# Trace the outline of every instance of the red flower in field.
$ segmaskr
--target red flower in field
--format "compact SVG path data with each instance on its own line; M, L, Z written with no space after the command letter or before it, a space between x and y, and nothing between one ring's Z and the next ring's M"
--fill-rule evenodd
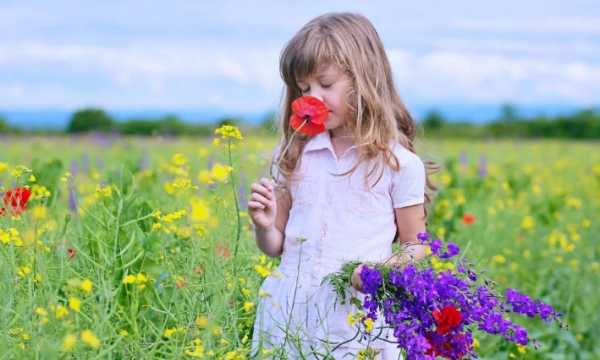
M204 271L204 269L202 265L197 266L194 270L197 275L202 275L202 274Z
M325 131L324 121L329 117L329 111L324 103L315 97L308 96L304 96L295 100L291 105L294 115L291 116L290 120L290 124L294 130L306 135L315 135Z
M3 200L7 208L4 207L0 208L0 215L6 215L7 210L9 210L11 216L16 216L22 213L27 207L26 203L29 199L31 195L31 191L24 187L21 187L9 190L8 190L5 195Z
M437 346L435 344L433 340L433 333L427 333L425 336L430 346L425 353L425 355L431 356L435 357L440 356L447 359L451 359L451 356L447 353L450 353L453 349L451 345L450 339L448 335L443 337L443 342ZM456 341L466 336L462 333L459 334L453 335L453 339ZM465 355L459 351L458 356L460 359ZM472 346L469 347L472 349Z
M225 259L229 259L230 256L230 252L228 248L223 246L219 244L216 244L215 247L216 255L219 257L224 257Z
M445 306L441 311L437 309L433 311L433 315L438 324L437 329L437 333L441 335L446 334L448 330L459 325L462 319L460 312L453 306Z
M69 261L72 260L76 253L76 250L74 249L69 247L67 250L68 250L69 255L69 259L68 259Z
M474 223L476 219L475 220L475 216L469 213L465 213L462 218L462 223L465 225L470 225Z

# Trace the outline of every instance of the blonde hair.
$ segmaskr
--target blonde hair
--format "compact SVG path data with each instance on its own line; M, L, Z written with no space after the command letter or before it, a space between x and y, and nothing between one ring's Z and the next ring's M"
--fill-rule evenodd
M325 67L332 66L350 77L351 85L347 95L347 103L349 107L349 119L344 123L345 131L353 136L358 153L358 161L349 171L338 175L343 176L353 173L362 161L366 161L368 169L373 168L365 174L365 183L382 168L375 184L382 178L384 162L396 171L400 171L400 163L390 147L390 142L399 143L414 154L413 142L416 134L417 126L399 96L394 85L391 67L379 36L371 22L362 15L350 13L328 13L311 20L286 44L280 55L280 72L286 87L283 105L283 116L278 119L278 130L281 136L279 149L284 148L289 142L294 130L288 122L292 114L291 103L303 94L297 84L297 80L316 73ZM278 159L279 151L274 155L273 165L280 161L278 171L286 180L283 189L285 195L290 196L289 182L293 180L292 175L298 165L302 152L311 137L298 133L294 137L282 159ZM434 162L424 162L426 170L440 170ZM433 191L437 190L426 171L426 185ZM425 192L425 207L431 202L430 195Z

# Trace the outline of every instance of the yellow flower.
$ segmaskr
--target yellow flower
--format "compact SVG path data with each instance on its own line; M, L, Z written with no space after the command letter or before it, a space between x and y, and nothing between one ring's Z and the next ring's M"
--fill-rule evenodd
M213 335L219 335L221 334L221 330L219 326L215 325L212 327L212 331Z
M129 335L128 331L124 329L122 329L121 331L120 329L119 335L124 336L125 336Z
M31 175L30 176L28 180L30 182L35 182L36 180L35 176L33 174Z
M364 320L365 330L368 334L369 333L373 330L374 324L373 320L371 318L367 318Z
M222 182L224 182L228 179L229 175L229 174L233 169L233 168L227 165L222 165L218 163L215 163L212 169L211 176L212 179Z
M184 353L189 356L201 358L202 357L204 357L204 347L200 346L195 346L194 349L194 351L190 351L189 349L184 350Z
M90 294L93 288L93 283L89 280L85 279L81 284L81 289L87 293Z
M271 271L265 268L258 264L257 263L254 267L255 270L263 277L265 277L272 273L271 272Z
M215 130L215 134L221 134L222 138L223 139L234 138L240 140L244 139L243 138L238 128L234 126L228 125L224 125L219 128Z
M25 266L18 268L17 267L17 271L18 275L24 278L27 274L31 273L31 269L26 265Z
M83 342L94 348L98 348L100 345L100 341L92 331L88 330L83 330L81 333L81 338Z
M123 284L133 284L135 282L136 278L134 275L130 274L123 279Z
M177 153L172 156L171 161L174 164L178 166L181 166L187 163L188 161L188 160L184 155Z
M247 312L251 310L254 305L254 303L252 302L244 302L244 305L243 306L245 311Z
M347 315L348 323L349 325L353 325L357 323L355 316L353 314L349 314Z
M198 326L201 327L205 327L208 325L209 321L207 317L203 316L198 316L195 321Z
M62 306L63 305L58 305L56 308L55 315L56 319L59 319L65 316L69 313L66 307Z
M530 216L526 216L523 220L521 224L521 227L526 230L531 229L535 227L535 220Z
M69 300L69 307L76 312L79 312L80 310L81 302L79 299L72 297Z
M179 332L184 333L186 329L180 328L175 327L171 329L166 329L163 334L163 336L168 338L172 336L175 332Z
M43 316L47 316L47 311L43 308L39 307L37 308L36 309L36 314Z
M148 281L148 277L141 273L138 273L137 276L137 281L140 282L146 282Z
M64 352L68 352L73 348L76 343L77 339L76 335L72 334L68 334L63 338L62 347L62 351Z

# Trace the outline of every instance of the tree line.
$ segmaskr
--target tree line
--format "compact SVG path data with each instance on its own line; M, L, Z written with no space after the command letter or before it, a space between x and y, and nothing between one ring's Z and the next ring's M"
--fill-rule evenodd
M600 139L600 114L596 108L583 109L571 115L564 115L553 117L548 117L541 115L531 118L522 117L518 115L517 107L505 103L501 109L501 114L498 119L486 124L474 124L467 122L452 122L447 119L437 110L431 110L423 118L421 122L423 126L425 136L468 138L504 138L508 137L537 138ZM240 119L229 117L223 118L213 123L193 124L187 123L175 116L170 115L155 119L134 118L127 121L117 121L102 109L98 108L85 108L74 112L64 132L71 134L91 132L118 133L124 135L153 136L157 135L188 136L209 136L214 134L214 129L226 124L231 125L244 126ZM269 113L258 126L251 127L246 125L246 131L261 131L274 132L275 113ZM10 126L5 119L0 118L0 134L15 133L24 133L24 130Z

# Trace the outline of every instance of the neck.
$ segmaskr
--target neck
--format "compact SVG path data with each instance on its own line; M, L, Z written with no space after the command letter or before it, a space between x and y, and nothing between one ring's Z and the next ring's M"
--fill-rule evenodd
M351 134L344 132L344 130L340 128L336 129L329 129L330 137L332 140L335 139L350 138L354 137Z

